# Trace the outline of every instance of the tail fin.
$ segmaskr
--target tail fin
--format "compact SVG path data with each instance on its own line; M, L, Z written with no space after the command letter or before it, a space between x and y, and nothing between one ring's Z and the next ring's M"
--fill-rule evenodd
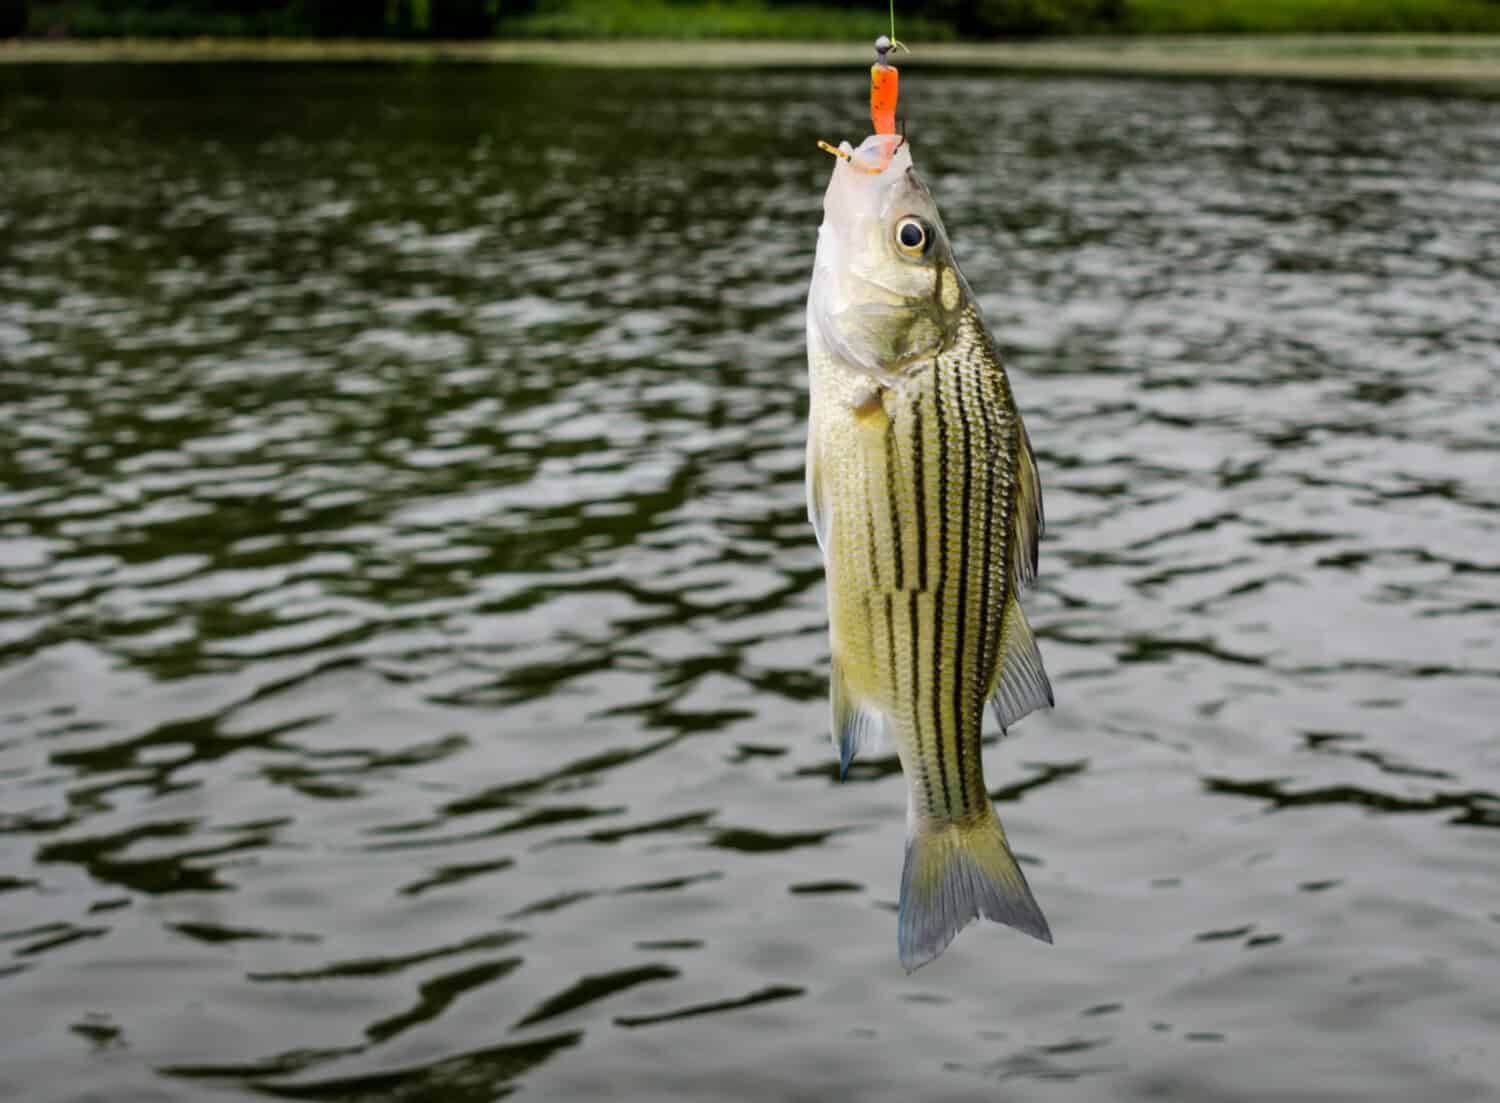
M901 963L909 973L938 957L962 928L978 915L1013 927L1047 943L1053 942L1049 926L1009 848L998 818L992 808L979 824L968 826L953 822L915 823L907 847L901 886L898 942Z

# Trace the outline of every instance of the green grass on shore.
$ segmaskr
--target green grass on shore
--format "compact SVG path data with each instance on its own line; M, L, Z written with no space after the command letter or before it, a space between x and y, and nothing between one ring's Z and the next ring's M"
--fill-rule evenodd
M1141 34L1208 34L1231 33L1285 34L1373 32L1431 33L1436 32L1500 33L1500 0L1212 0L1126 0L1125 31Z

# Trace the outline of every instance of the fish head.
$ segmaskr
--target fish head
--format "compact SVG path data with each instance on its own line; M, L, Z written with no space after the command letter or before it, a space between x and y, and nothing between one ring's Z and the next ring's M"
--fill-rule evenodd
M893 385L909 370L934 356L957 327L962 308L971 295L956 265L933 197L914 169L909 145L895 135L871 135L856 150L843 142L826 194L808 306L809 339L851 367Z

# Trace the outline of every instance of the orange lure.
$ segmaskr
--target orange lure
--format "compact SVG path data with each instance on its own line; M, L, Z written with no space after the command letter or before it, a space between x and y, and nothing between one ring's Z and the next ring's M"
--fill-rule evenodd
M871 117L875 134L896 134L895 116L898 99L899 70L886 60L895 45L891 39L883 35L876 40L877 61L871 66L870 105Z
M876 134L893 136L897 135L896 112L898 99L899 75L898 69L887 61L887 56L895 49L905 49L904 45L882 34L875 42L877 61L871 66L870 105L872 123ZM873 167L859 166L859 171L878 173L884 169L901 142L886 143L885 156ZM819 139L817 146L824 151L847 161L852 161L850 153Z

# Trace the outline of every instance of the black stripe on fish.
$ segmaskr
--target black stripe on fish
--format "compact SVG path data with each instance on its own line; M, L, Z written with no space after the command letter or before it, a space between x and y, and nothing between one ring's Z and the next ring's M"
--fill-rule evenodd
M898 614L895 608L896 594L887 593L886 598L887 623L889 630L889 653L893 687L899 683L896 673L897 655L894 622ZM926 809L934 806L933 782L924 758L917 755L917 769L923 791ZM913 708L914 741L920 744L920 716ZM909 608L903 611L908 614L914 614L915 591L911 591L909 601ZM914 692L917 669L914 656L911 671L913 677ZM913 638L916 634L914 615L909 621Z
M999 623L991 607L991 582L993 574L994 502L996 491L994 444L998 436L995 416L981 374L978 410L985 427L985 480L983 489L985 506L981 563L982 567L979 610L977 669L979 682L977 689L981 711L989 689L989 680L995 665L993 641Z
M897 464L899 453L894 419L887 422L886 439L886 483L892 543L894 587L898 591L904 588L904 572L902 535L898 523L899 514L896 480Z
M933 602L932 647L932 710L946 812L952 813L954 807L946 766L945 727L943 721L943 704L941 693L943 660L946 649L941 645L948 629L943 598L948 567L949 531L948 487L951 471L948 450L948 438L940 371L934 364L932 395L938 445L937 474L938 492L937 571ZM954 760L958 761L962 755L955 737Z
M867 462L862 471L866 510L868 554L871 588L875 593L880 590L880 576L877 509L874 499L874 486Z
M884 612L885 620L889 683L893 691L898 684L897 661L894 628L894 594L887 592L884 596Z
M920 400L913 406L912 417L914 508L913 514L915 530L917 558L917 571L916 588L925 590L927 586L925 504L924 439Z
M919 749L922 744L922 728L920 702L920 667L919 590L913 589L908 591L908 624L911 643L910 670L912 681L912 705L913 745ZM923 761L922 770L925 796L928 810L933 808L935 795L924 757L919 753L918 758ZM947 777L943 771L941 745L938 741L938 768L942 781L946 800Z
M997 466L996 494L1000 526L1000 541L996 551L996 585L992 597L992 609L988 621L993 638L996 642L996 655L993 662L997 683L1003 674L1008 642L1004 628L1006 606L1012 590L1012 535L1019 520L1019 495L1016 481L1015 422L1005 412L1003 407L996 406L994 414L999 465L1008 463L1008 468ZM1004 395L1003 378L997 382L997 393Z
M965 689L970 683L964 663L967 640L967 584L970 560L969 551L972 486L972 437L965 400L963 380L965 373L960 373L955 390L955 410L958 422L963 427L963 443L960 539L958 563L958 585L953 690L952 697L960 803L963 808L969 808L968 779L965 768L965 734L967 726L965 719L970 710L965 709Z

